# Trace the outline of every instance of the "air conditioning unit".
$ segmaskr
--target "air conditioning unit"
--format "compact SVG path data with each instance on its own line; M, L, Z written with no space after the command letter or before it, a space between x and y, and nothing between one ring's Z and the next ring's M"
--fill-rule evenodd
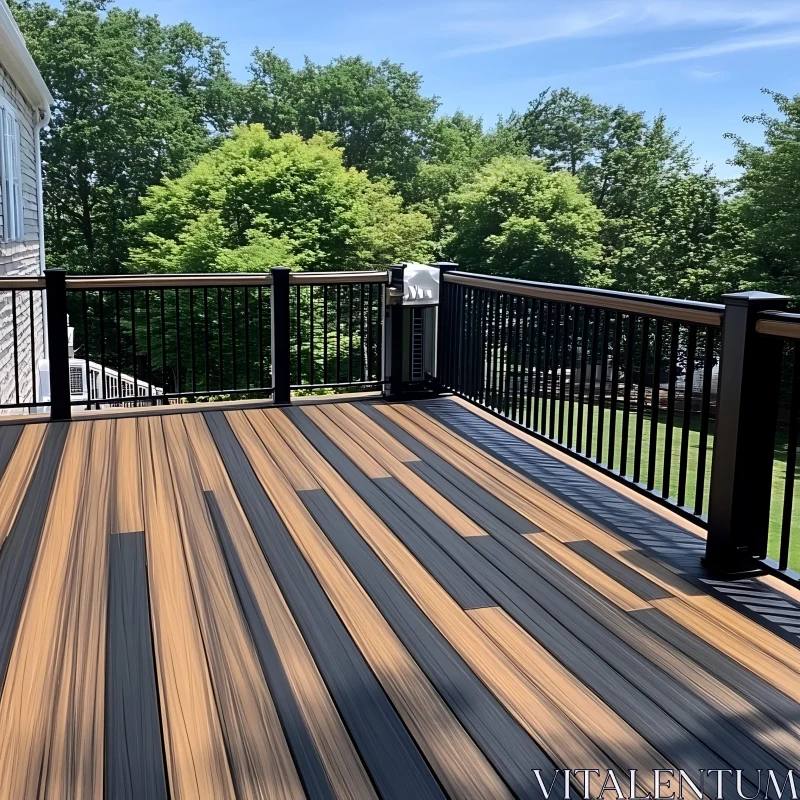
M86 361L79 359L69 359L69 368L70 398L74 401L89 401L89 390L86 367ZM51 398L49 366L49 360L41 359L38 365L39 378L37 386L37 401L44 403L49 402Z

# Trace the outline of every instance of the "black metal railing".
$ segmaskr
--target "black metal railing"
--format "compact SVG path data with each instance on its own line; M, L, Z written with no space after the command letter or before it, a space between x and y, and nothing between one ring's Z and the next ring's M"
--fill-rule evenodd
M449 272L442 285L443 338L440 344L441 385L678 507L702 523L706 509L716 406L716 370L719 362L721 306Z
M41 401L42 395L40 364L45 355L44 290L45 285L44 278L8 277L0 279L0 374L6 377L0 383L0 410L22 410L39 406L46 407L49 403Z
M292 390L337 389L348 387L378 387L382 374L382 324L384 313L384 290L387 280L387 272L356 273L297 273L290 275L290 329L291 345L290 368Z
M90 277L71 277L66 280L66 303L70 326L74 330L71 375L73 379L72 405L81 406L154 404L171 400L208 398L218 396L267 396L272 392L270 359L271 281L268 274L245 275L213 275ZM76 384L84 390L75 393Z

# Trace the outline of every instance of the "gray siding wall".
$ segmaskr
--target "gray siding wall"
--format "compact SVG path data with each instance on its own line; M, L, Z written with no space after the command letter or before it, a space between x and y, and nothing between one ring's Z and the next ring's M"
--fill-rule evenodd
M39 292L34 292L32 317L29 291L18 292L16 298L17 334L15 338L12 325L14 313L11 292L0 290L0 406L17 402L31 402L35 399L33 392L33 372L39 359L43 357L43 326L41 297ZM0 95L14 108L20 123L20 151L24 224L24 241L0 242L0 276L39 275L39 239L34 136L35 113L0 63ZM2 220L4 198L0 190L0 220ZM19 400L15 388L15 374L19 380ZM0 408L0 413L19 413L19 410L4 410Z

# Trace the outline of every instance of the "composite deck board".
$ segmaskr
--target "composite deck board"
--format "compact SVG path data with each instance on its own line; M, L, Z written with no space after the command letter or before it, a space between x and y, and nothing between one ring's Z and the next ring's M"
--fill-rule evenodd
M149 606L147 579L146 546L144 531L112 534L109 541L108 628L106 672L105 728L105 797L126 800L145 798L164 800L168 797L159 712Z
M568 763L580 761L597 765L599 769L610 768L615 763L561 710L514 663L444 591L430 576L363 501L341 479L331 467L316 460L315 475L348 516L355 527L425 613L504 706L537 742L545 753L556 763ZM353 443L347 449L357 462L367 457L367 452ZM370 451L384 462L391 463L372 439ZM319 408L303 409L313 419L320 419ZM336 422L351 430L342 417L331 415ZM481 535L466 538L485 538Z
M63 663L59 647L62 614L73 610L65 606L71 550L81 516L81 489L85 481L91 437L91 425L70 427L64 447L64 460L60 462L43 526L25 530L15 527L5 544L3 555L10 555L18 533L26 546L20 560L36 562L29 567L20 563L15 565L20 571L32 569L14 647L10 659L0 702L0 740L4 745L0 754L0 798L14 799L38 797L41 777L45 770L51 748L60 749L63 730L56 722L54 712L61 696L56 681ZM62 794L51 792L43 795L53 797L82 797L79 793ZM39 482L34 478L28 491L35 491ZM90 787L89 798L98 796ZM21 510L17 523L25 521ZM11 619L17 617L12 605ZM36 476L44 478L44 469Z
M323 511L319 515L326 520L325 531L298 497L275 487L275 503L283 506L296 521L290 527L310 557L311 562L329 595L336 598L337 609L408 728L414 736L440 782L451 797L466 798L488 795L507 796L502 783L479 750L436 691L370 596L358 582L348 561L331 543L330 532L346 536L348 523L343 517L335 515L335 507L324 507L324 493L316 481L318 470L311 472L290 448L280 446L281 436L269 419L286 420L279 412L270 414L270 419L259 411L244 413L266 448L275 454L275 465L285 472L293 489ZM279 475L274 473L267 485L279 482ZM330 519L345 523L334 530Z
M148 580L166 765L171 796L182 798L233 798L235 794L227 753L187 567L177 510L177 504L166 447L162 417L137 418L142 478L143 506L148 558Z
M345 797L351 795L365 798L376 797L373 787L288 606L262 553L257 540L239 503L209 431L201 414L185 417L187 431L194 453L210 514L260 661L308 798Z
M569 631L577 631L598 657L631 681L626 708L618 705L616 709L627 719L634 720L633 700L637 698L634 687L650 686L650 692L658 701L659 710L651 706L648 714L649 724L655 727L660 718L663 731L660 751L675 763L680 763L682 754L673 747L665 750L679 725L694 727L700 734L695 746L696 766L701 768L701 758L724 758L729 765L743 763L757 770L760 757L779 770L783 766L757 747L723 718L717 717L711 709L686 697L688 686L672 679L669 674L648 667L648 662L634 653L609 631L592 619L589 610L581 608L563 592L549 592L547 582L554 575L564 574L564 568L551 559L545 559L545 566L527 579L517 579L518 585L526 586L533 597L540 600L546 610ZM506 573L516 554L526 563L541 564L542 560L528 541L498 522L487 530L491 537L466 537L468 542L483 552ZM352 407L347 414L349 422L342 421L343 428L366 445L369 439L378 439L373 423L363 420L358 428L353 422L357 413ZM380 445L373 445L370 452L385 468L399 476L407 468L398 462L393 464L391 455L381 452ZM647 707L645 694L640 691L638 695L639 717ZM643 734L646 730L643 719L637 729ZM328 416L334 416L332 407L325 410ZM585 680L598 680L595 672ZM517 565L516 572L526 572Z
M542 797L533 769L549 784L553 767L639 769L638 794L652 790L652 768L745 770L744 794L756 769L784 772L800 760L800 649L726 606L560 495L549 494L534 479L414 404L352 401L277 408L208 410L200 413L125 410L66 423L19 424L0 429L0 751L0 798L313 798ZM570 797L583 796L582 780L573 777Z
M177 512L192 591L223 734L236 797L245 800L267 797L279 800L292 800L303 796L302 786L292 758L250 634L245 622L208 510L182 415L168 415L163 420Z
M387 798L429 797L440 793L425 761L354 641L266 493L258 476L222 412L208 412L205 417L244 510L283 593L365 765L380 795Z

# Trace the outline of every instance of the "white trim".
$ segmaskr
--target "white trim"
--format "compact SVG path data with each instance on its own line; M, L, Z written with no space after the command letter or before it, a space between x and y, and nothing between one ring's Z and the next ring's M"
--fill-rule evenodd
M21 168L21 133L19 120L15 107L0 95L0 195L2 199L3 221L2 242L16 242L24 240L24 207L22 193Z
M33 108L47 109L55 102L25 44L24 39L5 0L0 0L0 52L2 56L2 66L9 74Z

